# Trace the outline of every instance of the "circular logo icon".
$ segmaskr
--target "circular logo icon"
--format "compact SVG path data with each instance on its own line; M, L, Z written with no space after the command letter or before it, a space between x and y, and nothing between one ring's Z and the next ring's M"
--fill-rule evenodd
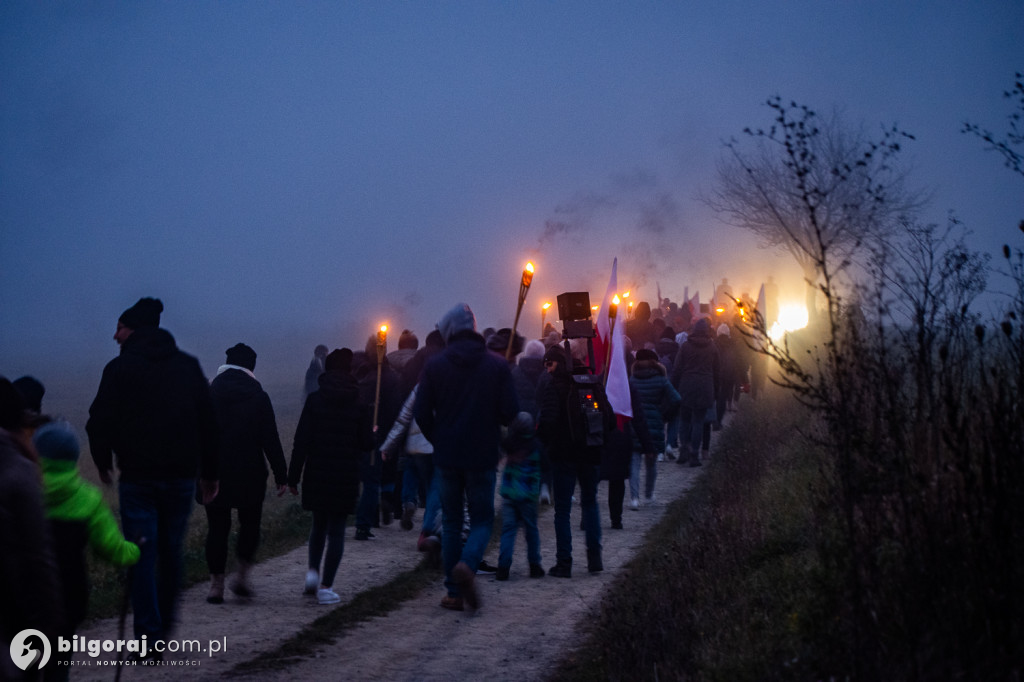
M51 653L51 646L47 637L41 632L35 629L25 629L17 634L11 641L10 652L13 661L21 670L26 670L30 667L42 668L49 660ZM38 649L32 645L37 643Z

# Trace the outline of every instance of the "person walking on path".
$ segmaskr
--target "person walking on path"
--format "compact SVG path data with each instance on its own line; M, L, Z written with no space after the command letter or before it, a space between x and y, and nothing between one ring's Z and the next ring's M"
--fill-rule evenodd
M33 443L39 455L43 479L44 506L60 580L64 616L59 635L69 642L85 618L89 600L89 574L85 550L90 546L96 555L114 566L125 567L134 565L140 558L140 549L135 543L125 540L111 511L104 501L99 490L81 478L78 463L80 450L78 438L68 423L56 421L41 426L33 436ZM53 661L45 670L45 680L68 680L72 653L55 648Z
M445 350L430 360L423 369L414 407L414 415L423 433L434 446L435 475L438 480L442 511L442 553L447 593L440 605L451 610L476 609L479 605L479 596L475 584L475 573L490 539L494 517L494 496L502 426L508 425L520 411L508 363L487 350L483 337L476 332L475 316L469 306L461 302L446 313L437 326L446 342ZM468 509L470 528L465 544L461 545L464 498Z
M502 441L502 447L506 454L506 464L503 472L500 493L502 500L502 530L496 579L504 581L509 579L515 541L520 525L524 529L530 578L544 577L545 573L541 563L540 536L537 524L537 512L541 481L539 444L536 438L534 417L527 410L519 413L508 429L507 437Z
M298 485L302 483L302 507L314 514L309 540L308 563L304 591L308 595L315 595L320 604L334 604L340 602L340 597L332 588L344 550L344 536L347 516L353 512L359 493L359 475L360 459L373 448L372 415L360 401L358 384L351 373L353 351L343 348L330 352L325 361L325 372L319 378L319 388L307 398L297 426L288 473L288 484L292 495L299 495Z
M694 325L685 342L681 344L673 365L671 380L680 395L680 455L677 464L689 463L691 467L700 466L701 444L706 423L709 432L712 419L708 419L714 409L720 369L719 353L713 339L707 318L701 318Z
M121 345L120 354L105 366L86 426L92 457L103 483L112 483L115 460L120 473L118 485L123 531L130 540L146 538L139 561L132 572L131 599L136 639L146 635L150 642L169 639L176 621L182 571L183 545L198 477L204 504L217 495L219 433L209 385L196 358L179 350L172 335L158 325L163 306L158 299L144 298L121 314L114 337Z
M589 572L603 571L600 519L597 500L597 491L602 445L587 445L587 425L582 414L570 415L571 410L580 411L580 401L575 394L577 390L564 350L559 346L553 346L545 352L544 362L551 379L543 384L539 397L540 408L537 434L549 449L553 469L556 542L556 565L547 572L554 577L570 578L572 566L572 542L570 516L573 493L578 481L580 488L580 498L586 541ZM593 387L600 408L603 434L607 435L614 430L614 415L597 383Z
M287 470L272 403L254 374L257 354L253 349L241 342L226 351L226 363L220 367L211 385L211 394L218 419L220 438L220 489L217 497L205 505L208 526L206 557L211 582L207 602L215 604L223 603L225 569L227 560L232 508L237 510L239 526L236 553L238 561L238 575L231 585L232 592L245 599L254 596L249 576L260 538L260 528L268 474L267 461L273 471L278 497L286 492Z
M655 351L641 348L631 369L632 375L630 381L631 387L639 397L641 411L634 410L634 419L644 419L651 444L647 450L638 435L638 431L634 429L633 450L630 475L630 508L638 511L640 504L640 467L643 460L646 478L644 489L644 499L647 504L653 503L657 469L657 453L665 453L665 424L679 414L681 397L669 381L665 367L661 364Z

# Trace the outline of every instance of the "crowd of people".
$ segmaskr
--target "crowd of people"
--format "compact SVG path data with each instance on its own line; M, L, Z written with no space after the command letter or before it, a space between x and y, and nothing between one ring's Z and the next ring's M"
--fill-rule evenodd
M529 578L573 577L571 504L580 504L588 572L603 571L598 483L607 480L610 529L622 529L627 487L632 511L655 501L658 461L698 467L707 458L711 438L739 397L758 383L758 356L735 330L743 319L743 302L730 296L733 305L714 311L669 301L641 302L626 316L623 354L627 366L632 419L616 415L605 392L603 372L588 335L568 339L549 324L542 338L528 340L507 328L478 330L474 312L462 302L446 312L422 343L410 329L402 332L392 353L379 335L369 338L364 349L316 347L304 380L305 400L287 462L271 401L255 376L257 352L243 342L230 347L212 382L159 323L163 305L157 298L142 298L119 317L114 336L121 351L104 369L85 429L101 482L118 487L120 529L98 490L78 476L79 442L70 425L46 416L41 403L45 388L29 376L13 382L0 377L0 578L3 645L27 629L69 639L85 617L88 592L84 552L89 545L110 563L127 568L135 639L167 640L177 620L184 537L194 502L203 506L208 524L209 604L223 604L226 589L246 600L257 596L250 580L270 475L275 495L301 495L301 507L313 514L303 592L323 605L341 601L332 586L344 552L347 525L354 516L355 541L374 541L374 529L397 520L405 531L418 526L417 548L444 569L444 609L473 610L481 606L475 576L483 571L510 580L517 534L524 529ZM544 570L538 523L541 504L554 505L555 564ZM495 520L495 491L500 495L502 523L497 567L483 561ZM233 509L238 511L237 574L225 583ZM46 678L67 677L68 666L48 666ZM4 670L5 676L34 678L33 668Z

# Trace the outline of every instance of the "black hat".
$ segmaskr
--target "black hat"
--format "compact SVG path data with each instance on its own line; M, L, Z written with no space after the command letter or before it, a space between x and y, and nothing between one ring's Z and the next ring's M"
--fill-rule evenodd
M511 328L503 328L488 336L486 343L486 347L490 350L504 353L507 351L509 339L511 332ZM513 344L512 351L512 355L517 355L522 352L524 337L516 332Z
M645 348L638 350L635 357L636 361L651 361L658 362L658 357L655 351L648 349Z
M543 358L544 362L553 361L559 362L562 366L566 366L566 356L563 348L559 345L555 345L546 350Z
M122 313L119 320L123 325L133 330L145 327L158 327L160 323L160 315L164 309L161 300L148 297L144 297Z
M0 428L9 430L25 427L28 422L24 398L14 385L6 378L0 376Z
M226 363L254 371L257 354L252 348L241 342L226 350Z
M12 382L14 386L21 394L24 400L24 403L27 408L37 413L41 413L41 402L45 392L45 388L42 383L33 377L29 376L24 376L17 379Z
M349 348L342 348L336 349L327 355L325 362L325 371L340 371L346 373L351 372L353 353Z

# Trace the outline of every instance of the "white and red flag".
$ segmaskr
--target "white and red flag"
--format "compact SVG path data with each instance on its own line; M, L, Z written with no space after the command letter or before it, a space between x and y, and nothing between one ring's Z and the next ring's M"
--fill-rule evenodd
M594 340L595 362L595 373L603 373L606 356L609 359L605 389L610 405L617 416L632 418L632 407L630 397L628 377L624 353L625 341L625 315L618 314L613 325L610 319L610 310L613 300L617 294L617 258L614 258L610 280L599 310L596 323L596 335ZM608 353L609 344L611 348Z

